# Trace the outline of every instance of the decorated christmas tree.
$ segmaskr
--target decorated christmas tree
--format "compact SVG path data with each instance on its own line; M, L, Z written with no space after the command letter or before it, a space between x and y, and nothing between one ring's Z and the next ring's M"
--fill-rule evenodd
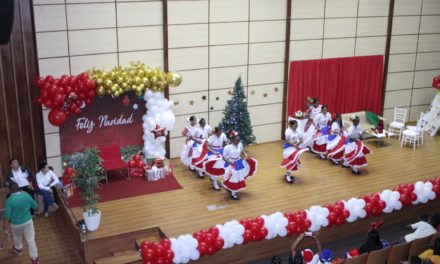
M247 104L245 95L241 80L241 76L236 81L231 100L227 100L227 104L223 112L224 113L224 117L219 125L223 130L227 134L232 130L236 131L239 135L244 145L255 143L255 137L252 130L250 117L247 108Z

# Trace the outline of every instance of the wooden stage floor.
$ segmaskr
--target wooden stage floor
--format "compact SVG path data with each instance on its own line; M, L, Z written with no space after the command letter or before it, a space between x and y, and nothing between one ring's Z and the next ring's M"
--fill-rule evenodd
M178 190L136 197L98 204L103 216L99 230L87 234L86 240L91 240L153 227L159 227L169 237L190 233L234 219L238 220L245 217L254 217L279 211L284 212L308 208L313 205L319 205L391 188L401 183L408 183L440 175L440 137L425 136L425 144L415 151L408 147L401 148L398 139L385 139L382 147L378 147L376 139L370 139L365 141L374 153L368 157L369 165L362 170L362 175L356 176L349 170L320 159L311 153L304 153L301 158L303 166L296 174L296 182L293 186L286 184L283 179L283 169L278 166L282 156L281 141L250 146L248 150L251 157L258 159L258 173L247 182L248 188L241 192L239 201L231 200L224 188L221 192L213 191L208 178L200 179L181 164L178 159L173 160L175 176L183 188ZM82 208L72 208L77 219L82 219Z

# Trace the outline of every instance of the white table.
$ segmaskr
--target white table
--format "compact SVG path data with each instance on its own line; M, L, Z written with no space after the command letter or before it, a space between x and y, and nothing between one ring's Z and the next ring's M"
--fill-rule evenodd
M381 142L382 138L386 138L387 136L388 131L385 130L384 129L382 133L369 132L365 132L371 135L376 138L377 138L378 142L378 146L380 147L381 146Z

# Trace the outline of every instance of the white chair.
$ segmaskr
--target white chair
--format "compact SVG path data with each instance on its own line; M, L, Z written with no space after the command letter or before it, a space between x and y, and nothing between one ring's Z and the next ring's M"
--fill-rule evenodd
M408 130L404 130L402 134L401 147L403 147L404 143L406 146L406 143L413 144L413 149L414 151L417 144L419 136L419 132L418 132L414 130L406 129Z
M423 144L424 128L424 119L425 113L421 112L420 117L417 122L416 126L407 126L407 129L410 130L416 131L418 134L418 138L417 138L419 146L421 142L422 145Z
M394 117L393 122L390 123L389 128L388 134L388 138L391 136L398 135L399 137L399 141L401 138L402 132L404 128L406 119L407 111L407 109L401 108L395 108L394 111Z

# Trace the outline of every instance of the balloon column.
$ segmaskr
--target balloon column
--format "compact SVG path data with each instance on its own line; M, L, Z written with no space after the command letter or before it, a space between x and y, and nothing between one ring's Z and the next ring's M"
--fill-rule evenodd
M130 176L135 177L140 177L143 175L145 163L142 161L142 156L138 154L137 154L132 157L132 158L128 163L129 170Z
M36 103L43 105L52 110L50 110L48 118L50 123L55 126L60 126L66 121L68 114L75 115L81 114L81 108L86 104L91 104L96 94L95 90L96 86L95 82L91 79L87 73L82 73L76 76L70 76L64 75L59 78L55 78L50 75L44 78L40 77L36 77L36 84L40 91L40 95L35 98Z
M55 126L60 126L65 122L69 115L77 115L81 114L81 109L87 104L93 104L93 99L96 95L103 96L107 94L113 97L117 97L126 92L134 92L137 96L141 96L147 89L157 92L163 93L166 86L176 87L182 82L182 78L180 74L175 72L165 72L159 69L153 69L143 63L137 62L131 62L129 67L123 68L119 66L115 67L110 72L94 68L87 72L82 73L76 76L70 76L64 75L59 78L56 78L50 75L36 78L36 84L40 91L40 95L35 98L36 103L43 105L51 110L48 118L50 123Z

